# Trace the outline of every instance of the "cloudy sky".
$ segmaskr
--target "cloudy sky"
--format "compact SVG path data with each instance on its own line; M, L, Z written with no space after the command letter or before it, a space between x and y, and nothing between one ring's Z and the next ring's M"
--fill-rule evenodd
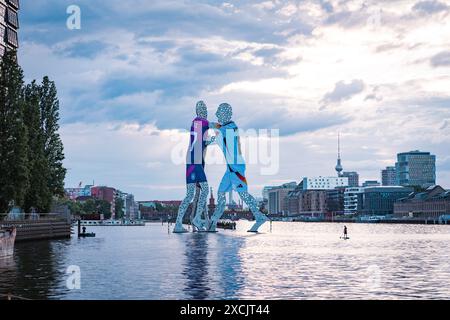
M61 104L61 133L64 141L68 174L65 186L77 186L79 182L112 186L135 194L138 200L163 199L181 199L185 189L184 165L172 162L173 149L189 140L186 132L194 115L196 100L204 99L209 107L211 121L218 104L227 101L233 106L237 124L244 129L280 129L279 171L274 175L262 176L259 164L249 165L247 174L251 191L259 196L263 186L301 180L304 176L333 175L336 158L336 135L341 132L343 165L346 171L359 171L362 180L379 179L381 168L394 164L397 152L421 149L438 155L438 183L450 188L450 1L391 0L375 1L334 0L326 1L263 1L123 0L38 0L21 2L20 59L28 80L48 75L57 82ZM69 30L66 25L68 6L74 4L81 8L81 30ZM208 166L207 173L214 190L225 168L218 164Z

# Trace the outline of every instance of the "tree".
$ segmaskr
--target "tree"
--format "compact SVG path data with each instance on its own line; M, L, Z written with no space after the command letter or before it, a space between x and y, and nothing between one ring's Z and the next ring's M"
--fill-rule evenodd
M12 204L19 206L24 204L25 195L28 187L28 159L27 155L28 151L27 130L24 120L23 113L24 112L23 71L17 63L16 54L13 50L5 53L0 63L0 212L7 212Z
M66 170L63 165L63 161L65 158L63 144L59 134L59 101L57 97L57 90L54 82L50 81L48 77L44 77L40 89L40 100L41 126L44 133L44 144L45 154L47 158L49 169L48 184L50 192L54 195L64 196L64 181L66 173Z
M29 183L25 198L24 208L27 212L31 212L31 208L35 208L40 212L49 212L52 200L52 195L49 189L48 181L49 173L49 166L47 158L45 154L44 137L43 127L41 127L40 106L40 89L34 80L32 83L26 86L25 91L24 123L26 124L28 136L28 155Z
M116 197L115 202L115 219L122 219L124 216L124 201L122 198L118 197Z

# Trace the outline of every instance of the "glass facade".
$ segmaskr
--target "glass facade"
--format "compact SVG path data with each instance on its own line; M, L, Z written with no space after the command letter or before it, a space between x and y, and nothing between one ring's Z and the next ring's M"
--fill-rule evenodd
M13 9L9 8L7 10L7 23L14 27L14 28L18 29L19 27L18 14Z
M393 186L397 185L397 177L396 168L394 167L388 167L384 170L382 170L382 185L385 186Z
M19 1L6 0L0 0L0 57L4 55L7 50L14 50L18 48L19 44L17 31L19 27L19 16L18 18Z
M356 172L344 172L342 175L342 177L347 177L348 179L348 187L358 187L359 185L359 174Z
M392 215L394 212L394 203L399 199L407 197L414 190L409 188L395 187L382 187L380 188L367 188L364 190L363 203L363 210L362 210L365 215Z
M396 166L397 178L397 184L401 186L415 186L428 187L436 184L436 156L432 155L428 152L413 151L411 152L398 154Z

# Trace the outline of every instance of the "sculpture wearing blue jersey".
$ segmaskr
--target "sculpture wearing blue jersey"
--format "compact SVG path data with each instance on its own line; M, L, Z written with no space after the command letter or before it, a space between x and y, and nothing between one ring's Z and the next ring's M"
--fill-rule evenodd
M205 165L205 159L206 147L215 140L207 141L207 132L209 129L209 123L207 119L208 114L206 105L203 101L199 101L196 106L196 111L197 117L193 120L190 133L190 142L186 160L186 180L187 190L186 195L179 208L176 222L173 233L184 233L188 232L183 226L183 219L188 208L194 197L197 185L200 189L200 194L198 202L196 206L196 213L192 221L192 225L199 231L204 231L207 227L201 217L202 213L205 209L209 190L208 184L204 169Z
M219 187L218 194L218 204L209 224L208 231L212 232L216 231L217 223L222 216L225 208L226 199L225 194L234 189L243 201L250 209L254 216L256 221L248 232L258 232L259 227L269 220L264 214L259 211L255 198L248 193L248 187L245 175L246 166L242 154L238 127L232 120L232 108L229 104L225 103L220 105L216 113L219 124L210 124L216 131L216 137L215 142L221 147L227 163L227 168Z

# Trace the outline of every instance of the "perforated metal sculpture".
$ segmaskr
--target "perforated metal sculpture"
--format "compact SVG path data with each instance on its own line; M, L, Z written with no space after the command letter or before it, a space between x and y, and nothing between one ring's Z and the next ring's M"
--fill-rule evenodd
M196 204L196 213L192 221L192 225L199 231L204 231L206 228L205 223L201 218L202 213L205 209L209 190L208 184L204 169L205 167L205 161L206 147L214 141L214 139L208 140L209 123L207 119L208 114L206 105L203 101L199 101L196 106L196 111L197 117L193 120L190 133L190 145L187 153L186 166L186 178L187 190L185 198L179 208L177 219L173 233L183 233L188 232L183 226L183 219L188 208L194 197L197 185L200 189L200 193L198 201Z
M235 190L243 201L250 209L256 219L255 223L248 232L258 232L259 227L269 220L264 214L259 211L255 198L248 193L248 186L245 174L246 167L244 159L242 155L240 141L238 126L232 120L232 108L229 104L225 103L220 105L216 113L219 124L212 123L211 125L216 131L216 142L221 148L225 157L227 165L227 169L222 179L218 192L218 204L209 224L208 231L212 232L216 231L217 223L222 216L225 208L226 199L225 194L231 190Z

